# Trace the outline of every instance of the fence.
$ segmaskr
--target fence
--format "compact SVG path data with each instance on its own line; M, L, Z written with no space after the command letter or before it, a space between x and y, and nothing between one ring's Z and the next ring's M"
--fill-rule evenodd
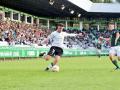
M16 47L6 46L4 47L0 47L0 58L13 58L17 57L15 58L20 57L18 58L27 57L39 57L39 53L42 52L48 52L49 48L45 48L37 47L39 48L31 47ZM84 55L85 56L96 55L96 50L95 49L91 50L85 50L71 49L64 49L63 57L64 56L83 56ZM107 55L108 54L108 50L103 50L101 53L101 55Z

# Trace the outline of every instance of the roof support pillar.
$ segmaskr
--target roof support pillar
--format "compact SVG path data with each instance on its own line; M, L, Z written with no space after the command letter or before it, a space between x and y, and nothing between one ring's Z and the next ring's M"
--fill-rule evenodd
M97 28L98 32L100 29L100 25L98 23Z
M50 27L50 20L48 18L47 23L48 30Z
M21 21L21 15L22 14L18 13L18 21Z
M37 18L36 23L38 26L39 24L39 18Z
M79 22L80 28L81 32L83 28L83 22L81 21Z
M66 19L65 24L65 28L67 31L68 27L68 21Z
M13 11L11 11L10 14L10 20L13 20Z
M27 23L27 15L25 15L25 23Z
M117 29L117 22L115 22L115 29Z
M31 15L31 24L33 24L33 17Z

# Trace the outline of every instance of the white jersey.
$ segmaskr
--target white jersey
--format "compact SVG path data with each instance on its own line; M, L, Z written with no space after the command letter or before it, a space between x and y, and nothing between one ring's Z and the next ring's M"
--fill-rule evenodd
M60 33L56 31L52 32L48 37L48 38L50 41L52 45L53 46L54 46L58 47L63 48L64 37L68 35L73 36L75 36L75 34L68 34L64 32L60 32Z

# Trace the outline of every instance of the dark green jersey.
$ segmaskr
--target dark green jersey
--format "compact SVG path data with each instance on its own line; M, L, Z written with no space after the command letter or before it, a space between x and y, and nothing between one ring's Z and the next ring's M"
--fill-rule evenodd
M117 41L117 42L116 46L120 46L120 37Z
M103 46L99 43L97 43L96 47L97 49L101 49L102 47Z
M120 32L118 31L120 30L115 30L115 29L111 31L111 46L116 46L120 45L120 37L117 41L117 44L115 45L116 33Z

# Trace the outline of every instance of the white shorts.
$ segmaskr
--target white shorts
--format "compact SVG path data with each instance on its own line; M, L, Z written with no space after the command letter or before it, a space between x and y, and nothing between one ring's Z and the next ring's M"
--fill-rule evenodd
M109 51L109 54L116 55L116 56L120 56L120 46L113 46L115 47L111 47Z

